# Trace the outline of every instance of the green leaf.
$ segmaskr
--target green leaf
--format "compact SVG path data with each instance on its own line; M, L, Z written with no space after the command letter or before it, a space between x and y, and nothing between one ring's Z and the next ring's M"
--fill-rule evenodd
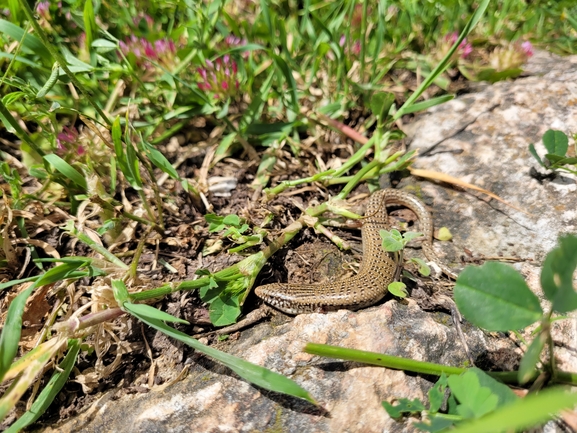
M435 415L433 416L429 415L429 419L427 423L423 422L417 422L413 423L414 427L421 430L432 433L441 432L445 432L447 428L451 427L455 421L452 419L443 417L439 415Z
M561 388L549 388L536 394L531 394L523 399L519 399L499 409L476 420L460 424L450 433L473 433L486 432L499 433L509 431L519 431L542 423L553 418L558 413L565 409L572 409L577 403L577 394Z
M18 432L27 426L33 423L45 412L67 381L74 366L80 349L80 345L78 340L69 340L68 345L68 353L59 365L48 382L43 388L28 411L23 414L20 418L5 431L5 433L14 433Z
M215 152L215 159L218 160L230 154L230 150L234 143L237 136L236 132L228 134L222 138Z
M411 371L417 373L439 375L443 373L448 374L462 374L465 370L464 368L454 367L404 358L380 353L363 351L334 346L311 343L307 343L304 349L304 352L311 354L333 358L341 359L381 366L394 369Z
M229 215L228 215L223 219L223 223L227 225L233 225L231 226L239 227L240 225L240 219L237 215L233 214Z
M542 138L544 146L545 146L549 154L552 154L560 156L565 156L568 149L568 138L564 132L560 131L554 130L550 130L546 131Z
M157 320L165 322L179 323L188 325L190 323L185 320L171 315L146 304L135 304L128 302L124 302L122 305L123 309L134 315L137 315L137 317L146 317L152 320Z
M447 376L443 373L433 387L429 390L428 394L429 400L429 413L435 413L439 411L443 404L445 397L445 391L448 385L448 380Z
M403 244L405 245L412 240L420 237L424 235L422 233L414 232L406 232L402 234Z
M498 71L492 68L485 68L477 73L476 80L479 81L487 81L493 83L510 78L516 78L524 71L520 68L512 68L501 71Z
M139 162L138 157L136 151L134 147L130 141L125 139L126 156L128 172L124 174L126 178L132 187L137 190L142 190L143 185L139 169ZM128 133L128 128L126 128L126 132Z
M371 112L376 116L380 123L388 116L389 111L395 100L395 94L388 92L377 92L370 98L369 105Z
M501 331L521 329L539 320L543 313L537 296L533 294L519 273L510 266L495 262L488 262L480 267L467 267L462 271L457 280L454 291L455 302L463 316L476 326L492 331Z
M396 296L403 299L407 297L408 293L406 289L406 285L404 283L400 282L393 282L388 285L388 291L395 296Z
M87 185L86 180L83 175L74 168L64 160L55 154L44 155L43 159L72 182L85 191L87 190Z
M216 326L226 326L235 323L240 314L240 296L237 294L232 294L228 291L224 291L210 303L209 316L212 324Z
M471 372L477 376L480 386L485 387L490 389L492 393L498 397L498 405L500 406L516 401L519 397L507 386L501 382L492 377L486 372L476 367L472 367L466 371Z
M543 266L541 276L541 284L545 295L552 303L553 310L561 313L565 313L577 309L577 294L573 286L573 274L577 266L577 237L573 235L566 235L559 238L559 246L552 250L546 257Z
M394 252L402 250L404 246L402 240L401 233L394 229L390 231L382 230L379 231L382 239L382 246L385 251L390 252Z
M217 360L232 370L242 378L256 385L268 390L285 394L304 399L314 404L317 404L310 394L293 381L279 374L262 367L204 345L198 341L158 320L139 315L136 311L133 315L148 325L192 347L196 350Z
M211 304L214 300L218 298L218 297L226 287L226 282L222 281L218 282L212 276L206 285L202 286L199 290L199 295L202 301Z
M550 169L554 169L564 165L573 165L577 164L577 158L573 157L564 157L552 154L546 154L546 157L551 163Z
M468 419L480 417L494 410L497 406L499 398L493 394L489 388L481 386L477 376L473 371L468 371L462 375L457 376L453 375L448 378L448 382L452 393L460 403L457 407L457 413L464 418Z
M418 266L418 272L422 275L426 277L430 276L431 270L430 268L425 261L419 258L415 257L410 259L410 261L417 264Z
M103 52L105 52L118 49L118 43L116 42L111 41L107 39L97 39L92 42L92 47L98 49L102 49Z
M76 57L69 51L65 45L61 45L60 47L63 53L69 69L72 73L76 73L89 72L94 70L95 68L89 64L82 61Z
M111 133L115 151L116 157L117 162L120 169L123 173L129 172L125 153L122 141L122 133L120 121L120 117L117 115L112 124Z
M155 166L167 174L173 179L177 180L181 179L177 172L172 165L163 154L154 147L147 142L141 139L141 145L140 147L143 152L150 160Z
M226 227L223 221L224 217L219 216L215 214L206 214L205 217L206 222L209 224L209 232L217 232L222 230Z
M534 339L529 346L520 363L518 374L518 380L521 385L527 383L530 379L534 377L536 366L540 359L541 354L547 341L548 333L546 332L540 332Z
M425 408L424 404L417 398L410 400L406 398L402 398L397 400L397 404L394 406L389 403L385 401L382 402L382 405L390 417L395 418L400 418L403 413L418 413L426 409Z
M24 283L24 282L33 281L39 278L38 276L31 276L33 277L22 278L24 279L13 280L3 283L0 284L0 290L2 290L13 286L16 285Z
M36 288L41 286L58 282L69 278L72 273L81 267L91 263L91 259L87 258L76 258L76 260L67 261L49 270L45 273L39 277L35 284Z
M119 168L124 175L126 179L132 187L138 190L142 190L142 183L139 171L139 164L135 149L130 142L129 139L125 139L125 143L122 142L122 132L120 122L120 118L117 116L114 121L112 127L112 137L116 156ZM125 129L128 136L128 128Z

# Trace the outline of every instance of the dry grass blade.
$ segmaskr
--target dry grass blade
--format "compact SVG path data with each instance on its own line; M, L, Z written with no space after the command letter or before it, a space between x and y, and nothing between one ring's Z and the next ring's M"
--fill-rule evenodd
M100 138L103 142L109 149L114 150L114 147L111 141L110 137L105 137L103 131L102 131L96 126L92 120L85 116L81 115L80 116L81 119L88 128L89 129ZM104 132L108 135L108 131Z
M45 253L57 259L61 257L57 250L52 246L48 243L41 240L35 239L25 238L27 239L20 239L16 242L19 243L30 245L43 249Z
M50 227L57 227L58 225L51 221L45 218L38 216L31 212L23 210L19 210L13 209L12 212L15 217L21 217L27 219L30 223L36 225L34 226L39 226L46 225Z
M16 380L4 395L0 399L0 421L5 417L35 380L38 375L42 372L45 366L59 349L66 344L66 337L61 336L48 341L39 346L40 348L35 357L31 357L27 359L25 367Z
M408 168L412 175L440 181L458 186L460 187L472 189L480 192L503 203L508 206L527 215L531 215L531 214L509 203L495 194L489 191L477 186L461 180L450 175L443 173L427 170L408 167Z

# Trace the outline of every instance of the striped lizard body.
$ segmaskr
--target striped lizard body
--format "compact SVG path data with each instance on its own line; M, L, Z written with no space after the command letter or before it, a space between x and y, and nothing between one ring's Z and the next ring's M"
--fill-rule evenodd
M358 274L345 280L316 284L274 283L257 287L255 293L269 305L288 314L299 314L309 312L345 309L355 310L373 305L386 295L388 285L397 278L400 272L400 264L396 263L391 254L383 250L379 230L390 230L386 205L402 205L413 211L420 220L423 236L422 249L428 260L438 262L437 258L432 246L433 226L431 216L423 203L413 195L400 190L384 189L373 193L368 203L362 228L363 256ZM443 268L444 272L453 276L452 272Z

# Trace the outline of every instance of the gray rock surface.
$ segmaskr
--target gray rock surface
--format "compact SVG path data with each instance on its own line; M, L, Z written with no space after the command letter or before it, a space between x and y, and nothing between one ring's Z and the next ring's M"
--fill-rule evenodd
M397 371L311 356L300 351L306 342L324 343L458 366L466 365L467 358L449 316L442 312L426 313L412 300L405 302L390 300L383 304L357 312L341 311L328 314L305 314L283 324L266 322L242 333L239 341L227 343L228 352L291 377L312 394L322 405L320 409L305 402L261 390L239 379L226 369L201 357L192 362L190 375L179 383L151 390L148 394L124 395L116 401L114 392L107 394L82 415L51 430L62 432L390 432L408 432L414 429L406 422L399 423L389 418L381 405L382 400L392 401L395 397L424 398L432 383L429 379ZM463 266L462 259L508 257L526 277L532 288L539 292L539 264L550 249L554 247L559 233L577 232L577 198L575 177L564 174L552 180L539 181L530 176L530 169L539 167L527 150L529 143L535 143L540 154L545 154L539 139L548 128L559 129L569 134L577 129L577 57L562 59L546 53L537 53L527 68L533 75L510 82L481 86L478 92L465 95L427 112L406 128L413 148L421 149L416 167L446 173L488 189L528 214L523 213L474 192L458 191L426 180L405 182L431 206L437 226L448 226L454 237L453 243L436 244L436 248L456 266ZM475 362L484 369L496 364L503 369L515 369L522 351L512 339L502 334L488 334L464 324L464 331ZM576 320L566 320L555 324L561 368L576 371Z
M432 109L406 128L412 148L418 148L421 155L414 167L443 172L491 191L516 207L530 214L525 214L495 201L486 204L486 197L478 193L463 193L423 185L423 195L433 197L433 207L455 232L455 245L460 248L464 246L479 254L492 257L500 255L539 260L556 245L558 233L577 232L576 176L563 174L550 181L546 180L541 182L530 175L531 167L544 172L528 151L529 144L534 143L541 157L546 153L540 137L549 129L561 130L568 135L577 130L577 119L575 105L577 94L577 58L573 57L560 64L553 54L540 52L536 61L540 63L550 57L554 66L562 66L559 71L554 69L542 76L533 76L510 82L499 82L477 93L469 94Z

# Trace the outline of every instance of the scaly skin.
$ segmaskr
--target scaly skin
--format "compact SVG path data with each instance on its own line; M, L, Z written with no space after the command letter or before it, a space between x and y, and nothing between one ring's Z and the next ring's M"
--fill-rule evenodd
M388 216L385 205L402 205L413 211L420 220L424 239L421 246L427 259L439 263L432 246L433 225L431 216L423 203L413 195L400 190L384 189L373 193L369 200L362 229L363 257L358 274L345 280L316 284L303 284L275 283L257 287L255 293L268 304L281 311L293 315L310 312L344 309L356 310L375 304L386 295L388 285L396 279L400 270L392 255L383 250L381 237L379 231L383 229L389 230ZM449 270L443 267L443 271L453 278L454 274Z

